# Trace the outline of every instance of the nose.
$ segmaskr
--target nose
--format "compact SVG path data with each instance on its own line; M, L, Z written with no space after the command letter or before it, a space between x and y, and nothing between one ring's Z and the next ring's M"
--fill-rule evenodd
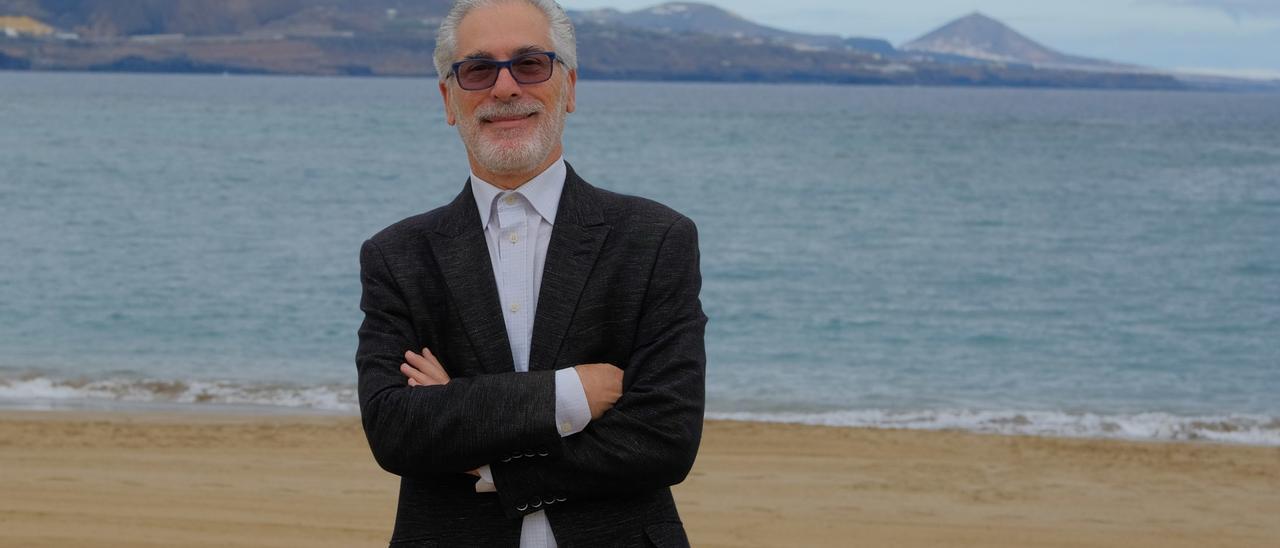
M520 85L515 80L509 68L504 68L500 69L495 83L491 90L491 94L495 99L504 100L520 96L522 92Z

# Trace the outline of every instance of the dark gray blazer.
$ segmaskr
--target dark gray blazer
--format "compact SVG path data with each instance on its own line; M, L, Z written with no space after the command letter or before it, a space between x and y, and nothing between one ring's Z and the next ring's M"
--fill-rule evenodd
M378 465L402 478L391 546L518 546L523 515L544 509L560 548L612 546L687 546L688 542L669 488L687 477L701 438L704 404L705 350L696 226L689 219L656 202L597 189L579 178L570 166L548 249L532 336L529 373L515 373L493 271L469 182L451 204L391 225L363 243L360 253L363 319L356 358L363 427ZM624 370L623 394L615 406L577 435L561 438L555 426L554 370L586 363L612 363ZM431 349L453 379L445 386L409 388L398 369L406 350ZM490 463L498 493L474 493L475 478L465 472Z

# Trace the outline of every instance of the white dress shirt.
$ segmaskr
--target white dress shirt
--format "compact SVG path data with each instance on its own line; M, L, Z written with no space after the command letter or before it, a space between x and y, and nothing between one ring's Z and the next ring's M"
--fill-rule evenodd
M472 190L485 233L516 371L528 372L532 330L547 250L567 172L565 162L560 158L542 173L512 191L503 190L471 174ZM590 420L590 409L579 377L573 368L565 368L555 372L555 426L562 437L580 433ZM523 517L520 548L555 548L557 545L544 510ZM479 470L481 478L476 485L476 492L496 492L490 468L487 464Z

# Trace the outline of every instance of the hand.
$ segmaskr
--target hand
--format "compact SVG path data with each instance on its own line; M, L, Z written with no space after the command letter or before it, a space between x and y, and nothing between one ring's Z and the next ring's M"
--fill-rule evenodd
M427 348L423 348L422 355L409 351L405 352L406 363L402 363L399 371L407 377L407 384L412 387L442 385L448 384L450 378L441 364Z
M612 364L586 364L575 366L588 401L591 416L593 420L598 419L609 409L613 406L622 394L623 371Z

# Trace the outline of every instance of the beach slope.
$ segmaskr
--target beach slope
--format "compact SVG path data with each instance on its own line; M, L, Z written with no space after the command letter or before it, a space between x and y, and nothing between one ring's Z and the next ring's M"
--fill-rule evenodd
M708 421L700 457L687 481L673 489L693 544L702 547L846 546L1101 547L1271 547L1280 538L1280 448L1184 443L1152 443L992 436L950 432L894 431ZM397 481L374 464L355 417L4 411L0 421L0 546L65 546L138 547L181 546L385 546L394 516Z

